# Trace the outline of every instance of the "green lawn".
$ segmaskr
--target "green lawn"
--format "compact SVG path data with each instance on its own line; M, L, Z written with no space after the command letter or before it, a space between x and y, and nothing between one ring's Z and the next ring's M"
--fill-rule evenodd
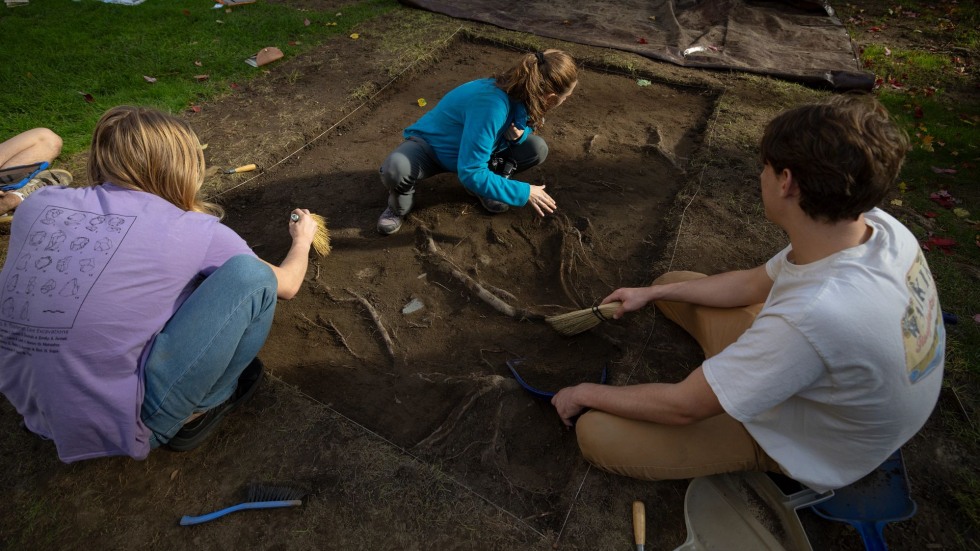
M213 9L214 4L200 0L151 0L137 6L112 5L96 1L47 0L12 9L0 6L0 47L5 61L0 65L0 137L8 137L37 126L49 127L65 139L64 156L86 149L94 124L106 109L121 104L152 106L171 112L182 112L197 102L229 93L236 84L260 74L262 69L249 66L243 60L266 46L278 46L288 58L336 34L349 34L356 25L397 7L396 0L368 0L327 12L300 11L282 4L255 3L230 9ZM196 79L196 75L207 75L207 79ZM157 79L152 84L143 77Z

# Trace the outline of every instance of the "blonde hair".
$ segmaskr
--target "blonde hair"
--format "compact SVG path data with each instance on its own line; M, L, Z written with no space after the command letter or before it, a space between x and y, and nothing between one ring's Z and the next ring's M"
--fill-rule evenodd
M539 127L544 124L544 115L549 107L545 102L549 94L562 95L569 91L577 81L577 69L574 59L564 51L553 49L525 54L516 65L496 77L496 84L512 98L523 102L527 108L529 121L532 126Z
M205 162L200 141L188 124L181 119L154 109L128 106L119 106L108 110L97 123L93 136L88 163L89 185L97 185L107 182L123 187L157 195L183 210L212 214L219 217L223 216L223 210L217 205L203 201L198 194L204 180Z

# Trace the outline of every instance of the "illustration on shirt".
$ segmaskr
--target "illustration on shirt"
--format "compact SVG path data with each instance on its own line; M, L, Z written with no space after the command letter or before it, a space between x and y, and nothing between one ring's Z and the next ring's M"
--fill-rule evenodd
M72 326L85 299L127 234L135 220L134 216L94 213L58 207L48 206L27 233L27 237L6 279L0 287L0 320L30 327L50 329L68 329Z
M939 311L938 296L934 281L924 257L920 251L906 275L906 281L910 297L901 323L906 359L906 368L910 381L916 383L944 361L945 331Z

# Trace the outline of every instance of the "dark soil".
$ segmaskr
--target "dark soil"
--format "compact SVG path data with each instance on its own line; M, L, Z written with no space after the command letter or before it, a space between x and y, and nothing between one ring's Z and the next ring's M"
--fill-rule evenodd
M215 168L257 162L263 171L228 177L213 172L204 190L227 208L227 221L264 259L278 263L288 248L288 213L298 206L327 217L334 249L328 257L313 259L301 294L279 305L271 337L260 355L273 376L245 409L230 416L213 442L188 454L155 451L144 463L115 457L66 466L58 463L52 446L17 430L17 416L4 400L0 409L6 505L0 505L0 540L13 548L470 549L625 549L632 544L629 511L633 499L647 503L647 549L673 549L686 539L683 509L686 481L647 483L612 476L589 467L549 403L520 389L506 365L512 359L527 382L546 391L598 378L607 367L609 384L680 380L702 360L695 342L649 310L574 337L561 337L541 317L592 305L618 286L645 285L666 269L691 269L710 273L756 265L783 246L785 238L763 219L758 200L756 146L763 124L782 108L821 97L823 93L755 76L700 73L637 59L638 71L651 85L600 67L594 50L560 43L589 65L571 99L550 114L541 134L552 149L548 161L519 177L546 186L560 210L543 220L524 208L490 216L450 173L427 180L418 187L416 209L399 233L383 238L373 229L387 197L376 170L406 127L454 86L505 68L517 54L480 38L495 32L473 24L433 58L394 80L378 68L392 60L371 41L414 17L397 11L393 18L361 32L362 41L339 40L270 68L267 74L187 118L198 131ZM958 549L965 529L945 530L957 513L942 470L960 459L939 414L906 450L919 512L913 519L885 529L891 549ZM237 503L242 486L255 481L289 482L310 491L302 509L240 513L193 529L176 526L181 515L207 512ZM815 549L862 549L855 530L804 511L800 514ZM508 315L482 298L469 280L524 314ZM459 24L441 20L426 31L444 40ZM401 308L416 298L423 309L404 315Z

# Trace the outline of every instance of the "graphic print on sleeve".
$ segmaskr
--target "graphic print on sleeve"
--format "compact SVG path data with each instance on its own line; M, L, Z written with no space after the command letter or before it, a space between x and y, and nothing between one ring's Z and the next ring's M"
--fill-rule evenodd
M55 335L66 333L72 326L86 298L135 221L136 216L106 215L52 206L47 206L29 229L23 247L18 251L10 253L14 263L5 281L0 283L0 322L22 326L0 346L17 353L28 354L32 352L56 353L58 339Z
M920 380L937 366L942 364L944 357L944 328L939 310L938 296L934 281L923 254L919 251L915 260L906 275L906 281L909 292L909 300L902 321L902 333L906 357L906 367L910 381L914 383Z

